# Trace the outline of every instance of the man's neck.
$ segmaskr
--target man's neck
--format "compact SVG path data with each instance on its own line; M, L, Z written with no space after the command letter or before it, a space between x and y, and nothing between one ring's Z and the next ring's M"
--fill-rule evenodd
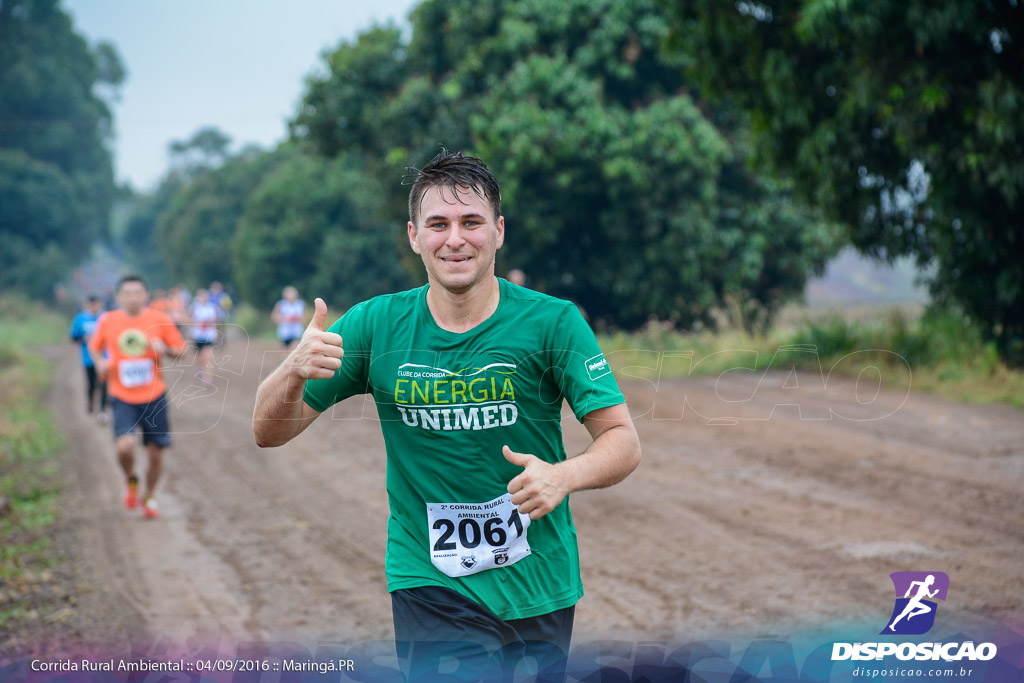
M451 292L431 281L426 297L429 310L438 326L450 332L459 333L467 332L487 320L497 309L500 299L500 286L495 276L491 275L466 292L460 293Z

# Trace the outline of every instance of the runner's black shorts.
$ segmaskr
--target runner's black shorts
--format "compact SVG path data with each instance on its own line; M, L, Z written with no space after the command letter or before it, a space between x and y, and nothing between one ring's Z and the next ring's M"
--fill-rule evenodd
M138 404L128 403L115 397L109 398L113 416L112 424L115 438L132 433L139 427L143 432L143 444L154 444L163 448L170 447L172 443L166 397L166 393L148 403Z
M446 680L457 681L465 680L488 681L511 680L518 667L524 666L537 676L535 680L556 683L564 680L574 618L574 606L530 618L503 621L485 607L450 589L432 586L398 590L391 592L398 661L405 681L431 681L443 674Z

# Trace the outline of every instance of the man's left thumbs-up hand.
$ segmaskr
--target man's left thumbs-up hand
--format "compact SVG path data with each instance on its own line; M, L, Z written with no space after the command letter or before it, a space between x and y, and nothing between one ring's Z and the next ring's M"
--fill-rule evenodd
M532 454L515 452L506 444L503 448L503 455L509 462L524 468L524 471L512 479L507 488L511 496L511 502L516 505L521 513L528 514L533 521L544 516L560 504L570 491L562 467L544 461Z

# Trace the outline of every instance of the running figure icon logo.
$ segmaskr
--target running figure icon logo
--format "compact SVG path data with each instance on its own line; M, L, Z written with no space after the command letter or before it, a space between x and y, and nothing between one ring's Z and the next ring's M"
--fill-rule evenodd
M894 609L886 627L880 634L920 635L928 632L934 624L936 614L937 604L934 599L945 600L949 585L948 575L942 572L894 572L890 576L893 582L896 594Z

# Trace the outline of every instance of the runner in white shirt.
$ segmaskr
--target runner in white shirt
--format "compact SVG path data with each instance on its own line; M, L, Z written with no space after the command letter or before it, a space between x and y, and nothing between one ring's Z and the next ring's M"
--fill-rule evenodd
M286 348L293 349L303 334L305 327L305 304L298 296L296 288L292 286L284 287L282 294L283 298L276 303L272 315L272 320L277 326L278 337Z
M207 290L199 289L189 308L191 323L189 332L193 343L197 347L196 362L198 368L196 376L204 386L211 387L210 373L213 363L213 344L217 341L218 333L217 325L220 320L220 312L217 306L210 301Z

